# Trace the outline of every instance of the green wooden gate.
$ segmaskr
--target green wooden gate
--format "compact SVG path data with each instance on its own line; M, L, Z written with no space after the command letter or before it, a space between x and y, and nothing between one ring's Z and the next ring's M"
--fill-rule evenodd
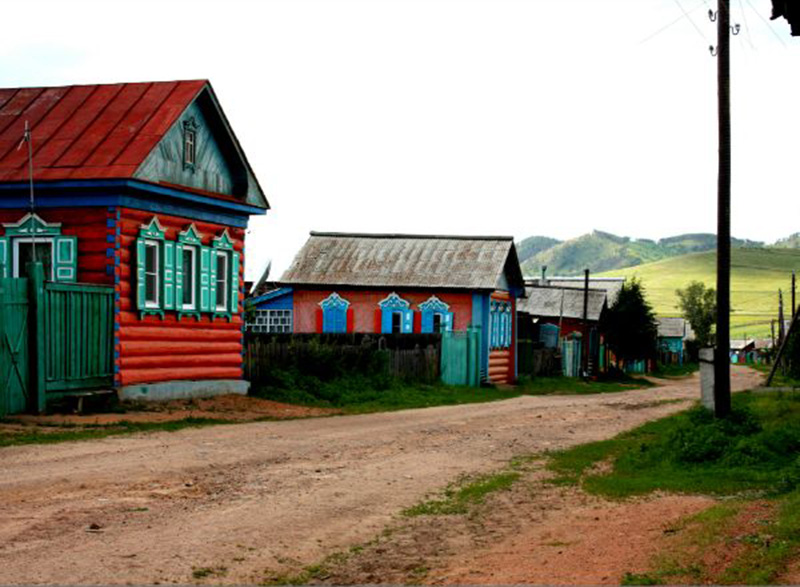
M30 366L29 356L28 321L29 316L28 279L0 278L0 416L23 412L29 408L30 386L29 370Z
M480 329L471 327L465 332L443 332L442 337L441 366L441 381L450 385L461 385L478 386L480 382Z
M113 386L113 328L114 288L96 285L49 282L44 287L44 320L45 390L48 396L80 389L86 390Z
M42 412L48 400L80 391L109 388L113 385L114 334L113 330L114 290L110 287L84 284L45 282L40 264L37 269L29 266L29 278L0 278L0 416L28 411Z

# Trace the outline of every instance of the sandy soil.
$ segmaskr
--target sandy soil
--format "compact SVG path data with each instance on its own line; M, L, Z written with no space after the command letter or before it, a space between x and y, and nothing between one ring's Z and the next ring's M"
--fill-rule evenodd
M684 408L700 394L697 378L669 382L658 388L594 396L524 397L500 402L357 416L241 424L46 446L0 448L0 583L253 582L312 563L329 554L375 537L402 510L462 474L491 470L505 464L511 457L600 439ZM751 387L761 380L759 373L733 367L733 384L736 389Z
M7 417L8 422L26 425L42 425L49 428L60 425L78 426L99 424L106 425L123 421L140 423L145 422L162 422L179 420L187 418L204 418L237 421L250 421L266 419L285 419L321 416L337 414L342 411L334 409L312 408L282 403L254 397L230 394L203 399L193 399L146 403L126 402L121 405L124 410L117 412L73 414L65 413L58 413L43 415L22 415Z

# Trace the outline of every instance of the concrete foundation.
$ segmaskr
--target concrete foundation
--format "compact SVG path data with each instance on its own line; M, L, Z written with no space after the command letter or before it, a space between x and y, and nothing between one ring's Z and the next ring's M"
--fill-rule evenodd
M229 394L247 395L250 383L243 380L205 380L203 381L174 381L146 384L139 384L124 386L118 390L119 400L158 401L164 401L178 399L203 398Z

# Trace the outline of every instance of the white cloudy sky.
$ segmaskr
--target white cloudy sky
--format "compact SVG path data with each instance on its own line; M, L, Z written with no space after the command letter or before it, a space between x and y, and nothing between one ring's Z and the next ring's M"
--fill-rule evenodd
M596 229L637 237L658 238L684 232L714 232L716 220L716 62L708 53L716 32L707 15L713 0L459 0L64 1L4 1L0 45L0 87L201 78L210 79L273 207L266 217L252 219L247 243L249 278L271 258L277 278L311 230L476 234L547 235L564 239ZM769 22L770 0L731 0L733 17L742 30L733 40L732 86L734 159L733 235L769 241L800 230L797 193L800 126L800 39L791 39L786 21Z

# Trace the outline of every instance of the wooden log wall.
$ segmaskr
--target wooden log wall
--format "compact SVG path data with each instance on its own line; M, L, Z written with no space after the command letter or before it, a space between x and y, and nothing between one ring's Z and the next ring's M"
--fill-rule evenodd
M241 310L243 299L243 253L239 269L239 313L230 321L222 316L212 320L209 314L203 314L199 320L193 317L183 317L179 322L176 311L166 311L164 318L150 315L140 318L136 305L135 242L142 225L148 223L155 216L152 212L123 208L118 210L117 229L117 264L116 275L118 295L115 320L117 368L116 386L177 380L241 379L243 374L243 342ZM161 214L154 214L166 231L165 239L173 240L193 222L197 230L202 236L203 245L210 246L213 238L220 235L226 226ZM244 229L227 227L236 252L243 252Z

